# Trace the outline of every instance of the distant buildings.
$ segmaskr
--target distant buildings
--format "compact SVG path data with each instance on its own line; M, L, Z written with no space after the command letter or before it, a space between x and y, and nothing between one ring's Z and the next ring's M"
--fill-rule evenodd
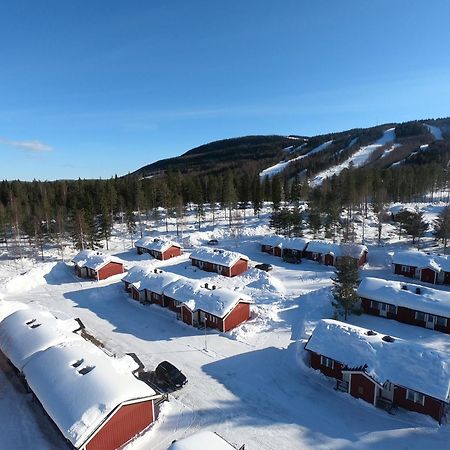
M190 257L192 265L209 272L215 272L223 276L232 277L239 275L248 270L248 266L249 258L242 254L221 249L215 249L204 247L195 250L191 253Z
M118 258L109 255L105 255L100 252L91 250L82 250L71 260L75 265L75 272L77 276L97 280L103 280L111 276L123 273L124 271L124 266L122 261Z
M178 256L182 255L182 250L181 245L169 240L158 238L144 237L135 242L135 246L138 254L148 253L158 260L166 260Z

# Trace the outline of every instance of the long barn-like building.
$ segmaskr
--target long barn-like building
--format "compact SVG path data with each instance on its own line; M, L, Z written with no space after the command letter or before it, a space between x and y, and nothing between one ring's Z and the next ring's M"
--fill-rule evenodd
M72 447L78 450L115 450L142 432L156 419L161 398L152 388L140 380L133 374L139 367L136 361L128 355L121 358L112 358L79 334L83 324L73 319L63 320L57 318L48 312L30 308L24 308L10 314L0 322L0 350L23 378L44 410L55 424L63 436Z
M191 253L190 257L192 265L197 267L202 270L210 272L215 272L221 275L229 277L233 277L241 274L248 269L249 258L241 253L220 249L213 249L204 247L195 250Z
M441 423L449 406L450 368L448 356L427 347L395 337L387 336L381 333L334 320L326 319L319 322L305 346L310 355L310 366L337 380L337 389L348 393L373 405L389 409L397 407L429 415Z

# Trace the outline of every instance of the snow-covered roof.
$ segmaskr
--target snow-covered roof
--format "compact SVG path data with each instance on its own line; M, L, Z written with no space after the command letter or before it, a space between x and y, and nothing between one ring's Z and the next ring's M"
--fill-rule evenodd
M144 265L138 265L132 266L121 280L122 281L128 283L132 283L136 282L140 280L147 274L154 271L154 265L149 261Z
M84 340L77 334L73 331L80 329L80 324L74 319L61 320L52 315L50 312L33 308L27 308L16 311L9 315L0 322L0 348L7 357L18 370L22 370L30 358L38 352L43 351L50 347L61 343L71 341Z
M155 395L155 391L143 382L138 380L131 372L137 368L137 363L129 356L118 359L107 356L104 352L89 342L82 340L52 347L35 355L26 365L23 370L28 384L37 397L44 408L63 434L76 448L80 447L118 405L126 401L148 398Z
M81 250L71 261L79 267L86 267L91 269L97 271L106 265L111 262L118 263L122 264L122 261L118 258L110 255L106 255L100 252L91 250Z
M135 247L146 248L144 249L152 250L160 252L164 252L173 246L176 247L181 248L181 245L175 242L166 239L151 237L143 237L134 243Z
M248 257L244 255L239 253L221 249L214 249L206 247L202 247L195 250L191 253L190 258L223 266L228 267L232 266L241 259L247 260L248 262Z
M393 264L403 265L421 268L429 268L438 272L442 269L436 260L435 261L435 256L431 255L418 251L410 250L412 251L407 251L395 252L392 259ZM441 257L443 262L445 258Z
M274 235L265 237L261 240L261 245L264 245L274 247L278 247L286 249L297 250L303 251L310 240L306 240L308 239L293 237L295 238L289 238L281 236Z
M450 292L430 288L413 284L368 277L362 280L357 290L358 295L364 298L407 308L448 318L450 317Z
M307 246L306 251L315 253L324 254L331 254L337 257L346 256L350 256L354 258L359 258L363 253L368 251L367 247L363 245L348 243L342 243L340 244L327 241L319 240L311 240Z
M168 450L235 450L235 448L220 436L214 432L208 431L203 431L192 435L184 439L179 440L175 442L170 446Z
M197 280L191 280L186 278L182 278L166 286L163 294L186 305L193 312L201 310L221 318L225 317L240 301L248 303L252 302L251 297L238 291L233 290L213 285L206 287Z
M171 283L180 279L180 276L169 272L165 272L158 269L154 269L154 270L145 274L141 279L134 282L132 284L138 291L147 290L161 295L165 287Z
M444 401L448 402L450 382L450 369L449 358L443 354L416 343L395 337L393 342L387 342L382 339L384 335L379 333L373 336L367 334L369 330L326 318L318 323L305 347L306 349L325 356L337 361L350 368L360 368L367 365L365 372L379 383L383 384L387 381L419 392Z
M274 247L281 246L284 239L286 239L282 236L274 235L268 235L270 236L266 236L260 241L261 245L269 246Z

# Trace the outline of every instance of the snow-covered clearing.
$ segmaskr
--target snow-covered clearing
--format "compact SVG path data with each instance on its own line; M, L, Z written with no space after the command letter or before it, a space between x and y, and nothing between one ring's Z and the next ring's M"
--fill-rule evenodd
M424 124L436 140L442 140L443 138L442 131L439 127L430 125L428 124Z
M321 172L314 177L310 182L311 186L317 187L321 185L325 179L341 173L345 169L352 165L355 167L361 167L367 162L371 154L377 149L385 145L394 141L395 137L395 128L390 128L384 132L382 137L372 144L362 147L346 160L340 164L339 164Z
M202 271L189 265L188 254L164 262L153 260L147 255L137 255L119 226L115 227L110 252L132 265L150 263L169 272L233 288L238 287L253 298L252 319L229 333L199 330L178 321L175 314L155 305L143 306L130 299L125 292L118 276L100 282L86 281L76 278L71 267L57 260L49 249L45 263L27 260L15 265L5 258L0 259L0 290L5 302L20 301L48 309L61 318L80 317L90 331L114 354L135 352L150 370L163 360L169 360L185 373L190 381L184 388L170 396L157 422L146 432L127 446L127 450L166 450L174 439L181 438L202 430L216 431L237 446L245 443L248 450L319 449L406 449L447 448L450 437L450 425L440 426L429 417L401 410L394 416L334 389L334 381L307 367L303 344L319 319L333 317L330 287L334 269L307 261L295 266L261 252L257 242L267 233L267 210L260 218L249 216L242 234L236 238L230 236L222 217L219 226L207 225L202 232L194 231L194 217L190 217L183 239L184 247L195 248L213 237L219 240L221 248L236 250L249 256L252 266L263 261L275 267L269 274L252 268L241 276L230 279ZM26 448L40 449L63 448L59 434L30 400L30 396L17 387L16 379L7 368L0 371L1 449L8 450ZM450 351L450 337L441 333L380 318L362 315L349 318L353 324L419 342L433 348ZM369 215L365 233L369 247L369 262L360 275L400 279L390 272L388 252L411 245L403 239L399 241L394 225L384 226L384 247L376 247L376 224ZM444 205L422 204L426 220L433 220ZM177 240L175 236L159 226L159 234ZM360 240L361 228L356 232Z
M330 140L314 148L306 154L297 157L287 161L282 161L270 167L263 170L259 175L261 178L268 177L270 178L282 172L289 164L325 150L334 142ZM301 149L305 144L304 144L296 149ZM290 149L292 147L287 147Z

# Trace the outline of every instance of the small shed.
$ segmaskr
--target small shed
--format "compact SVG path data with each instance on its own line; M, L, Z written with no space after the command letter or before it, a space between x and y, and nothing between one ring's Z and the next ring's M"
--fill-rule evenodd
M231 444L215 432L207 431L201 431L183 439L174 441L168 450L244 450L244 444L239 449Z

